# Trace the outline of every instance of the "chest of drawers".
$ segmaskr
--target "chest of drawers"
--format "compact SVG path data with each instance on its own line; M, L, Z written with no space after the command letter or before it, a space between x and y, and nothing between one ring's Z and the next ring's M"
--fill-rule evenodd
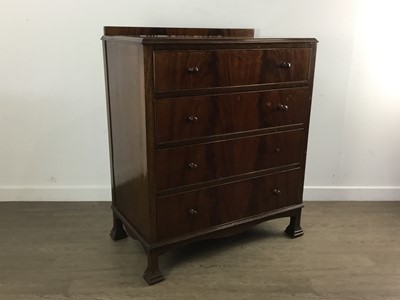
M285 232L294 238L303 234L300 224L305 163L316 49L316 39L274 39L254 38L252 29L194 29L172 28L105 27L103 42L109 131L112 189L113 228L110 235L115 241L130 236L143 244L149 262L143 278L151 285L164 279L158 265L159 255L174 247L203 239L222 237L240 232L266 220L287 217L291 218Z

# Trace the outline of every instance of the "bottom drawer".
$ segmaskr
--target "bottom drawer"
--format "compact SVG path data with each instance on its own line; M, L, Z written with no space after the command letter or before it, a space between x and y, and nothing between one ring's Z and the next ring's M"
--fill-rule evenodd
M303 171L300 168L295 170L287 171L273 174L262 177L250 179L209 188L175 195L158 198L158 234L160 239L164 239L186 234L205 229L214 226L292 205L300 203L299 193L299 180Z

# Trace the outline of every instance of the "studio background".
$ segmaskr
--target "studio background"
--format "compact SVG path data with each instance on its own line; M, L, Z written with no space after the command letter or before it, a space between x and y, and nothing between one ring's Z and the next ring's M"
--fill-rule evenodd
M400 118L399 61L397 57L400 42L397 37L400 21L397 15L397 1L350 0L326 1L309 0L255 1L204 0L200 1L175 0L165 1L88 1L3 0L0 5L0 23L2 30L0 48L0 201L111 201L105 92L101 40L103 25L128 26L254 28L258 37L314 37L319 40L316 67L306 172L304 200L400 200Z

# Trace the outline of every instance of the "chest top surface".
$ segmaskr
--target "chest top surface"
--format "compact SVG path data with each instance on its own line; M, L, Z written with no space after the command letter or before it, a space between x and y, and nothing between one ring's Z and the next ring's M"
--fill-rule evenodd
M146 44L162 45L175 44L215 44L213 45L223 44L227 45L232 44L281 44L315 43L319 42L314 38L268 38L254 37L254 29L240 29L200 28L168 28L146 27L127 27L105 26L103 40L111 40L115 39L141 43Z

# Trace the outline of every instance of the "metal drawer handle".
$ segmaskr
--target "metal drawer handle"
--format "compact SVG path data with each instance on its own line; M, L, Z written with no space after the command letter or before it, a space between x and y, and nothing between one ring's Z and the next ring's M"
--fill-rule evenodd
M278 147L276 147L274 150L275 153L278 153L282 150Z
M188 119L190 122L194 122L198 121L198 118L197 117L192 115L193 116L189 116Z
M279 104L278 106L278 110L283 111L287 111L289 107L287 106L289 105Z
M193 209L189 209L188 212L192 215L197 215L198 213L198 211L192 208Z
M282 62L280 65L281 68L285 68L286 69L291 68L291 66L292 66L290 62Z
M189 73L195 73L199 72L199 68L196 66L192 67L188 67L187 70Z
M188 167L191 169L194 169L198 167L199 166L195 163L192 162L188 163Z
M274 195L279 196L280 196L281 192L279 189L274 189L273 192Z

